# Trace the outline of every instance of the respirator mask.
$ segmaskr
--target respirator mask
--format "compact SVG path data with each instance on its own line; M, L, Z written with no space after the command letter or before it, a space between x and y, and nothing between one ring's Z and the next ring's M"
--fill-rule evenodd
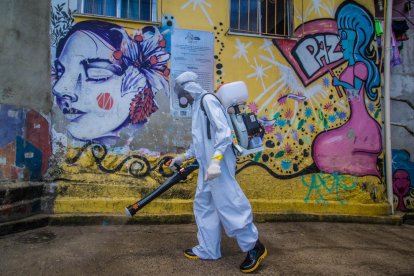
M179 105L181 108L185 108L189 105L191 105L194 101L194 97L180 85L176 84L175 83L174 90L177 95L179 103Z

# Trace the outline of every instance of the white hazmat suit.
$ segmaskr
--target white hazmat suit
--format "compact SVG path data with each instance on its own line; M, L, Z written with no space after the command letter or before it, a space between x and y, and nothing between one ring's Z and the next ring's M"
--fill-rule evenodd
M194 254L203 259L217 259L221 257L220 245L221 239L221 224L227 235L236 239L242 251L246 252L252 249L258 239L258 232L256 227L253 223L252 211L251 206L235 178L236 158L232 148L231 130L226 119L224 108L216 97L207 94L203 99L204 108L210 121L211 139L207 137L207 118L201 108L201 99L203 94L207 93L197 82L197 74L190 72L185 72L175 79L175 93L188 92L194 100L192 104L192 144L180 161L195 157L200 165L194 204L194 213L198 229L197 235L199 244L192 249Z

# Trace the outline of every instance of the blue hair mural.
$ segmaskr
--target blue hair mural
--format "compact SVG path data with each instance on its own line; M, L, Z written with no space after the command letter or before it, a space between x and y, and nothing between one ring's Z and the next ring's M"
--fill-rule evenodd
M337 21L338 31L343 40L343 36L341 31L344 30L355 32L352 55L352 57L349 57L354 63L359 62L363 62L367 68L367 79L365 83L365 89L369 99L375 101L378 97L378 93L372 90L380 85L380 75L377 67L373 60L375 53L375 49L370 45L374 37L374 20L370 13L362 6L356 3L347 1L339 6L335 16ZM346 36L346 32L342 33Z
M314 141L312 154L316 165L321 171L328 173L343 173L358 176L372 175L380 178L381 174L377 162L382 150L381 127L375 119L370 116L365 104L365 95L374 102L378 97L378 92L373 90L380 85L380 75L377 67L372 59L375 53L374 49L371 45L374 33L374 22L372 17L365 8L353 2L346 1L337 9L336 18L338 31L343 57L348 63L338 78L333 76L332 84L336 87L342 87L346 93L350 109L350 117L346 123L337 128L319 133Z

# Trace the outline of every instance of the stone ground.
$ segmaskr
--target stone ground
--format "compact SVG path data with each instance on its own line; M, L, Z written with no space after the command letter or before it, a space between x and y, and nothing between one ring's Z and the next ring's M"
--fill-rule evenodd
M191 224L175 225L148 225L50 226L0 237L0 275L242 275L237 268L246 255L238 250L237 243L224 235L222 242L222 258L217 261L188 260L183 257L182 249L190 247L196 243L196 225ZM267 247L269 254L256 274L263 275L414 275L414 225L405 224L398 226L375 224L305 222L282 222L278 223L263 223L257 224L263 242Z

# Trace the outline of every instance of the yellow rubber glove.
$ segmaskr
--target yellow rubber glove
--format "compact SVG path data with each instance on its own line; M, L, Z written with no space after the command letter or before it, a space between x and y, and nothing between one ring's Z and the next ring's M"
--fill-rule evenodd
M220 152L216 152L213 156L211 160L205 176L205 181L210 181L220 176L221 172L220 163L223 158L223 156Z

